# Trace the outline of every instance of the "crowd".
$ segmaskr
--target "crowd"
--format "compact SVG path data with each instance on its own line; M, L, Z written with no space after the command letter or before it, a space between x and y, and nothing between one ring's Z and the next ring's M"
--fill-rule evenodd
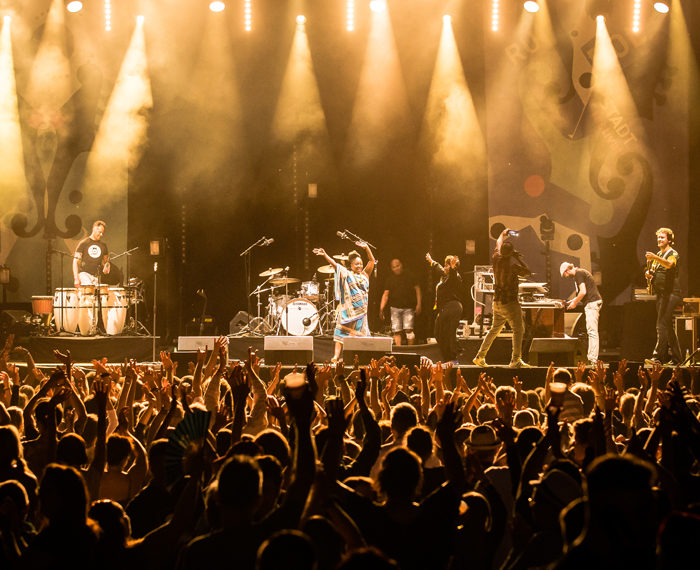
M269 570L523 568L678 568L694 558L700 527L700 432L697 369L675 369L668 383L660 364L633 372L623 360L616 369L581 364L573 370L549 368L540 388L527 391L516 375L511 385L496 387L484 370L471 388L458 369L425 360L413 370L396 366L391 357L372 362L368 367L312 364L283 376L281 366L263 367L254 351L242 363L228 362L226 337L219 338L211 355L201 350L185 375L164 351L159 367L141 366L132 361L117 367L96 359L88 372L72 364L70 354L56 353L57 367L44 373L36 367L29 352L7 339L0 360L0 568L63 569L97 568L162 569L224 568Z

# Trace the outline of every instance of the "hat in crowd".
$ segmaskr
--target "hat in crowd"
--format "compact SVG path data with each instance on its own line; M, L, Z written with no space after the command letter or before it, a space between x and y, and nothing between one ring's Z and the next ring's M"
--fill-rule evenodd
M534 487L539 487L549 499L558 502L562 508L566 506L571 502L582 497L583 493L581 485L571 476L565 472L557 468L553 468L544 473L539 479L529 482Z
M568 262L562 262L560 266L560 275L563 277L566 270L571 269L575 266L572 263Z
M466 442L468 446L472 448L476 451L494 451L500 446L500 442L497 437L495 431L489 425L479 425L472 430Z

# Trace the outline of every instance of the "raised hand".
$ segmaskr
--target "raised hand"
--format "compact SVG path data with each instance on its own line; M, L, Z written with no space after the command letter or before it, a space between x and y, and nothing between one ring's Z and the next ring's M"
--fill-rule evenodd
M574 370L574 374L575 380L578 383L583 382L583 379L586 372L586 363L584 362L579 362Z
M368 367L369 377L372 378L377 378L377 380L380 376L380 367L378 361L374 359L371 359Z
M315 248L312 250L315 255L322 256L326 256L326 253L324 249L322 248Z
M325 405L325 410L328 421L329 430L333 433L338 434L344 434L347 426L347 423L345 418L343 402L341 398L331 397L326 400Z
M230 371L226 379L230 387L234 405L234 407L241 406L245 406L246 399L250 392L250 386L246 378L243 373L243 369L239 364L235 364L233 368Z
M162 364L164 369L166 372L170 371L173 367L173 362L171 358L170 352L166 351L160 351L160 360Z

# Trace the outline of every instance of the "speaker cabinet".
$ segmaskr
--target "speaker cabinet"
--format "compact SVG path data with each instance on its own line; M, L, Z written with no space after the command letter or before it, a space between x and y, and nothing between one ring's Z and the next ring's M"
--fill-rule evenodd
M312 336L266 336L264 339L264 352L265 364L273 366L278 362L287 365L298 365L302 367L308 363L313 361L314 353Z
M350 337L343 340L343 359L345 364L352 365L355 355L358 355L359 363L363 365L369 364L371 359L379 359L386 354L392 352L393 339L390 337Z

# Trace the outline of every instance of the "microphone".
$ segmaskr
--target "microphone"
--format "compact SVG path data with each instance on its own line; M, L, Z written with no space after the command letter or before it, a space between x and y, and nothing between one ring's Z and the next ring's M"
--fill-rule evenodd
M289 271L290 267L291 266L286 266L284 270L285 273Z
M265 239L261 245L263 246L267 246L271 244L275 241L274 238L267 238L269 239Z
M347 239L347 236L345 232L337 231L336 230L336 235L342 239Z
M204 290L205 289L198 289L196 292L197 295L206 299L206 294Z
M158 262L154 262L153 268L154 266L154 272L157 272L158 268Z

